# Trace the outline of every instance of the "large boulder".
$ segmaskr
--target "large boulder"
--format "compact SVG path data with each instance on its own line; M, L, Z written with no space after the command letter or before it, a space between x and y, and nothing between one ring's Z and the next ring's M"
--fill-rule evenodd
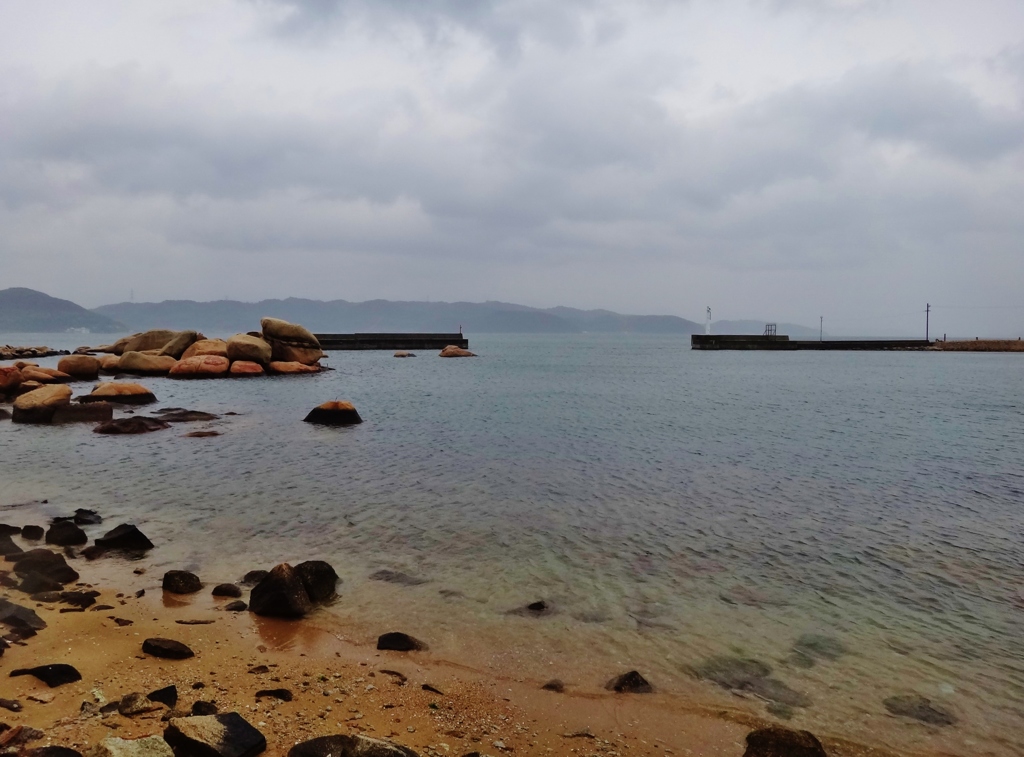
M58 370L71 376L77 379L84 379L93 380L97 378L100 368L100 362L96 357L78 354L62 357L58 363Z
M252 757L263 752L267 745L264 735L236 712L212 715L172 718L164 732L164 739L172 748L176 755L194 757Z
M271 345L262 339L248 334L236 334L227 340L227 358L232 361L247 361L267 365L271 360L272 351Z
M140 384L127 382L102 382L95 387L91 394L81 397L77 401L81 403L104 402L133 405L149 404L157 401L155 395L148 389Z
M106 550L143 551L153 548L152 542L133 524L121 524L94 541L96 546Z
M186 378L215 378L227 375L230 364L227 358L215 355L200 355L184 358L176 364L170 372L168 377L181 379Z
M88 541L88 537L80 527L71 521L61 520L53 523L46 532L45 537L46 543L61 546L74 546L84 544Z
M295 566L295 571L299 576L310 600L315 603L327 602L336 596L336 587L339 577L333 567L325 561L313 560L315 561L306 561Z
M128 340L124 346L122 354L132 352L143 352L149 350L161 350L180 333L172 330L158 329L141 333Z
M179 332L170 340L163 347L160 352L161 355L172 357L179 360L184 352L201 337L197 332L187 330Z
M174 357L142 353L138 351L126 351L119 360L119 370L123 372L147 375L165 375L176 366L177 362Z
M36 381L42 384L67 383L73 380L72 376L59 370L34 366L27 366L21 369L23 381Z
M283 563L274 567L251 591L249 609L257 615L290 618L301 618L313 609L313 604L304 585L301 575L289 564Z
M799 731L777 726L772 726L751 731L746 738L747 747L742 757L827 757L826 753L820 742L814 735L807 731Z
M359 424L362 420L354 405L346 401L328 401L315 408L304 418L304 422L321 425L340 426Z
M220 339L200 339L187 348L181 356L183 360L198 356L207 355L214 355L227 358L227 342Z
M418 757L417 753L407 747L390 742L356 734L352 735L332 735L319 737L296 744L289 750L287 757Z
M321 369L316 365L307 365L303 363L295 361L272 361L269 365L270 372L274 374L288 375L317 373Z
M319 343L315 336L303 326L274 318L262 318L261 323L263 337L270 345L272 349L272 360L283 362L297 362L307 365L314 365L323 355Z
M140 335L138 333L124 337L123 337L110 346L109 344L109 352L115 356L119 356L123 354L128 343Z
M118 373L120 361L120 355L109 354L99 359L100 369L103 373L110 374Z
M117 737L109 737L91 748L85 753L85 757L174 757L174 753L168 743L159 735L152 735L134 739L125 739Z
M258 363L250 361L239 360L232 363L229 372L230 376L235 377L252 377L265 375L264 368Z
M50 423L58 407L64 406L70 403L72 392L70 388L61 384L56 384L41 387L20 396L14 401L13 418L14 423Z
M37 548L14 556L14 573L23 579L32 576L39 576L61 584L67 584L78 580L80 576L75 570L68 565L63 555L43 548Z
M0 395L14 393L24 380L21 370L14 366L4 366L0 368Z
M466 349L453 345L447 345L439 354L439 356L444 358L461 357L471 357L476 356L476 354Z

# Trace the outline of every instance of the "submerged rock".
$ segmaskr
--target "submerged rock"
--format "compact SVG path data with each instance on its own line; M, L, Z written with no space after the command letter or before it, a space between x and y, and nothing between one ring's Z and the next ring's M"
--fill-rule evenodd
M819 634L805 634L800 637L793 646L790 662L800 667L808 668L814 666L818 660L833 661L845 654L847 650L843 644L836 638Z
M394 353L393 357L398 358L406 358L417 357L414 353L406 351L401 351L401 350Z
M543 600L539 600L518 608L508 611L508 615L517 615L527 617L545 617L555 614L555 610L550 604Z
M378 650L383 650L404 652L413 651L423 651L428 649L427 645L423 642L402 632L390 632L382 635L378 638L377 647Z
M82 680L81 674L72 665L61 663L56 663L31 668L12 670L9 677L32 675L51 688Z
M165 573L162 580L162 587L164 591L177 594L190 594L195 593L201 590L203 585L199 577L191 572L178 570L172 570Z
M250 724L237 712L223 714L171 719L164 733L164 739L178 755L201 755L205 757L215 755L222 757L252 757L263 752L267 748L266 740L262 733Z
M390 742L359 735L331 735L318 737L295 745L288 751L288 757L418 757L417 753L407 747Z
M55 424L80 423L100 423L109 421L113 419L113 406L105 402L97 402L88 404L66 405L57 408L51 422Z
M217 415L201 411L178 409L169 409L155 412L161 421L172 423L179 423L209 421L215 420L219 418Z
M140 416L128 418L123 418L100 424L93 429L93 433L106 434L141 434L170 428L170 424L154 418Z
M797 707L807 707L811 703L807 696L790 688L780 680L771 677L772 668L761 661L745 658L721 656L706 659L690 671L698 678L711 681L724 688L735 691L748 692L769 701Z
M817 738L808 731L800 731L774 726L751 731L746 738L747 747L742 757L827 757L826 752Z
M143 641L142 651L147 654L157 657L167 659L174 659L178 660L194 657L194 652L186 645L180 642L174 640L162 638L150 638Z
M654 690L653 686L638 672L634 670L611 679L604 688L620 693L652 693Z
M381 569L373 573L369 576L370 580L381 581L406 586L417 586L427 583L427 580L410 576L402 572L395 571L388 569Z
M355 425L363 421L352 403L345 401L328 401L311 410L304 419L305 422L321 425L338 426Z
M466 357L471 357L476 356L476 354L466 349L453 345L447 345L438 355L443 358Z
M896 695L883 700L883 705L892 714L911 718L930 725L947 726L955 724L958 720L952 714L933 705L929 699L917 694Z

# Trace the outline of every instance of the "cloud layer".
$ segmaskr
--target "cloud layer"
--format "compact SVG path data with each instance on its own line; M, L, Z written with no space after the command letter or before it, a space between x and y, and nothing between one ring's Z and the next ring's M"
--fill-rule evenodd
M125 299L132 288L138 299L302 296L327 298L486 299L671 313L698 319L707 303L721 316L812 322L823 313L835 333L889 333L914 330L926 300L938 305L939 327L954 333L1024 331L1024 310L1015 307L1024 275L1024 62L1024 8L1015 3L800 1L609 3L601 0L533 1L220 0L204 3L64 5L60 14L23 6L0 31L0 255L7 284L31 286L90 305Z

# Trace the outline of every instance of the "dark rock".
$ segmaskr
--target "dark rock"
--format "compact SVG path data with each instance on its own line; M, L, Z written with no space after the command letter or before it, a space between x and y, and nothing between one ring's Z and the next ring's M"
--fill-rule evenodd
M36 541L42 539L44 536L44 530L42 526L34 525L27 525L22 528L21 533L22 538L32 541Z
M68 565L63 555L51 551L47 549L40 548L27 551L15 556L14 563L15 563L14 572L24 579L33 573L63 584L70 583L78 580L80 576L75 570Z
M773 726L752 731L746 737L747 748L742 757L827 757L826 752L817 738L808 731L799 731Z
M19 712L24 708L20 701L16 700L0 698L0 708L6 709L12 712Z
M362 419L353 405L346 401L331 401L326 402L315 408L304 418L304 422L320 425L337 426L344 426L362 423Z
M240 587L230 583L224 583L222 584L218 584L212 591L212 595L215 596L230 597L237 598L242 596L242 591Z
M192 684L191 688L194 690L199 690L205 688L206 684L204 682L198 681Z
M296 570L285 562L274 567L252 590L250 595L249 610L258 615L289 618L297 618L303 616L312 610L313 606L301 579Z
M22 532L19 527L13 526L6 524L0 523L0 536L10 536L17 535Z
M109 531L101 537L96 539L95 545L104 550L145 551L153 548L153 544L134 524L122 524Z
M247 672L250 674L256 674L260 675L265 674L270 672L270 668L266 665L261 665L252 666Z
M171 719L164 733L164 739L178 756L215 757L252 757L266 750L266 738L237 712L216 715Z
M170 708L174 708L178 699L178 694L176 685L172 684L163 688L150 692L147 696L150 700L164 704Z
M165 573L162 582L162 587L164 591L176 594L190 594L198 592L202 589L202 583L198 576L188 571L173 570Z
M404 746L360 735L333 735L318 737L295 745L287 752L288 757L419 757L416 752Z
M191 716L206 716L217 715L219 708L213 701L204 701L200 700L193 704L190 711Z
M263 570L253 570L246 573L241 582L244 585L252 586L260 582L268 575L269 571Z
M25 675L32 675L52 688L77 681L82 680L81 674L72 666L68 664L58 663L11 671L10 676L13 677Z
M690 671L698 678L711 681L724 688L734 691L750 692L766 700L792 706L805 707L811 703L805 695L790 688L782 682L770 677L771 667L764 663L754 659L720 656L707 659Z
M911 718L931 725L946 726L955 724L957 720L952 714L933 705L930 700L917 694L893 696L883 700L883 705L892 714Z
M212 619L179 619L174 621L176 624L187 625L205 625L212 624L216 621Z
M382 635L378 638L377 647L378 650L385 650L405 652L412 651L422 651L428 648L426 644L402 632L390 632Z
M222 435L222 432L214 430L205 430L201 431L195 431L184 434L185 437L190 438L207 438L216 437Z
M277 689L266 689L257 691L255 695L257 700L263 697L269 697L278 699L282 701L289 702L293 700L293 694L289 689L283 688Z
M103 523L103 518L96 511L82 508L77 508L73 517L74 522L79 525L94 525Z
M38 593L59 593L63 586L60 582L52 580L37 573L32 573L25 577L18 587L20 591L34 595Z
M111 421L113 417L113 405L107 402L96 402L88 404L71 404L58 407L54 410L51 423L55 424L78 423L102 423Z
M25 750L21 753L22 757L82 757L82 754L76 750L68 747L53 745Z
M142 416L117 419L98 425L92 431L100 434L140 434L170 428L170 424L158 419Z
M540 600L510 611L507 614L529 617L546 617L554 614L555 610L550 604L542 600Z
M122 715L128 717L155 711L161 708L161 703L152 700L144 694L137 692L133 692L122 697L117 706L117 711Z
M406 586L415 586L427 583L425 579L416 578L401 572L394 571L387 569L381 569L369 575L369 579Z
M85 544L88 540L88 538L84 531L74 523L70 521L59 521L53 523L46 532L45 539L47 544L53 544L59 546L68 546Z
M441 690L434 686L428 683L421 684L421 690L428 691L439 695L444 696L444 694Z
M338 575L330 564L324 561L306 561L295 566L295 570L303 584L311 601L315 603L322 603L336 596L336 585L339 580Z
M199 422L216 420L219 416L209 413L199 411L179 409L170 409L163 411L159 411L155 414L158 415L160 420L171 423Z
M9 535L0 535L0 556L5 556L9 555L20 554L24 552L21 547L17 545Z
M611 679L604 688L620 693L652 693L654 690L653 686L638 672L634 670Z
M13 628L25 628L37 631L46 628L47 624L32 610L13 603L6 599L0 597L0 623L4 624Z
M185 659L193 657L194 653L189 647L182 643L174 640L159 638L149 638L144 641L142 649L144 653L157 657L169 659Z
M565 688L565 683L558 679L552 679L544 684L541 688L544 690L560 693L564 692Z
M223 609L226 611L237 612L245 611L248 609L248 605L244 601L236 600L225 605Z
M96 601L95 597L100 593L93 591L86 592L78 591L61 592L60 598L60 602L84 609L93 605Z

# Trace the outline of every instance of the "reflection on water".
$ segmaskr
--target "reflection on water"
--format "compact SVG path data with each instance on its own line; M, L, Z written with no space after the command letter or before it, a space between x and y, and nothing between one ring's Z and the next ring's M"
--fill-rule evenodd
M734 691L748 697L748 707L812 729L902 748L940 748L960 754L1018 754L1024 751L1024 662L1022 655L1024 560L1019 538L1024 529L1024 368L1016 355L692 353L684 339L586 336L472 338L479 360L394 359L387 353L332 353L333 372L310 377L191 382L145 379L164 405L237 415L139 437L99 437L86 427L28 428L0 422L0 506L47 498L49 503L19 510L49 515L92 506L114 521L136 521L156 543L150 574L165 568L194 569L210 584L285 560L327 559L343 577L342 600L329 609L355 641L400 628L426 640L437 654L543 681L554 676L594 689L622 668L637 667L661 689L735 704ZM888 715L884 698L919 693L958 717L957 725L940 728ZM366 423L350 429L312 428L299 421L315 404L338 397L354 401ZM728 685L697 673L724 660L748 660L758 675ZM553 609L542 618L507 613L539 599ZM369 579L382 568L425 581L417 585ZM193 439L182 435L202 427L223 431L220 437Z

